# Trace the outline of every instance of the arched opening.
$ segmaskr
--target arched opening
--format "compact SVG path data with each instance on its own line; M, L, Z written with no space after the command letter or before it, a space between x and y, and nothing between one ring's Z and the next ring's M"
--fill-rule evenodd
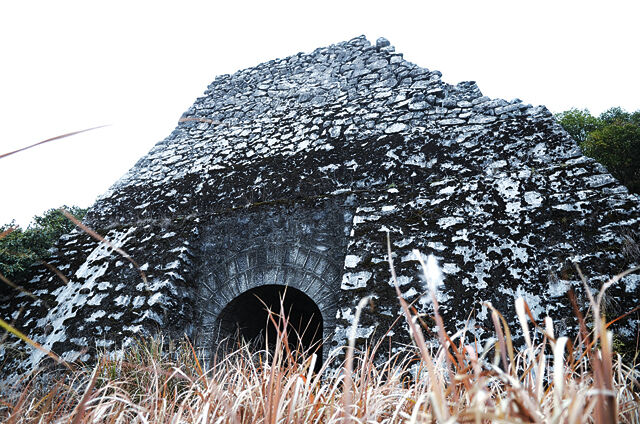
M322 353L323 323L321 311L312 299L303 292L295 288L279 285L262 285L244 292L228 303L218 316L217 323L221 336L233 342L239 339L249 343L259 349L273 348L273 344L277 338L277 327L269 317L269 310L273 313L273 318L278 322L282 329L283 324L279 319L281 308L287 319L287 342L292 350L300 348L305 351L310 351L318 355L317 365L321 365ZM266 345L267 340L270 346Z

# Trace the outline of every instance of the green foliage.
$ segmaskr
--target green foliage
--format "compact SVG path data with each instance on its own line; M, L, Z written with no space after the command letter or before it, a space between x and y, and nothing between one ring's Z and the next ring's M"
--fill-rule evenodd
M585 154L596 159L601 163L617 178L633 192L640 193L640 125L622 121L615 121L591 133L585 142L581 146Z
M557 114L556 115L556 119L561 125L572 137L579 144L583 143L586 140L589 133L597 129L601 126L601 121L597 118L591 115L587 108L582 110L574 108Z
M633 113L627 113L624 109L617 107L613 107L606 111L601 114L598 119L607 124L612 124L618 122L629 122L640 126L640 110Z
M563 127L578 143L586 155L595 159L606 167L610 173L628 187L631 192L640 193L640 110L630 114L617 106L604 112L598 117L592 116L588 110L572 109L556 115L556 119Z
M16 229L0 240L0 273L13 282L21 285L27 277L30 266L39 260L44 260L50 255L49 251L61 235L71 231L76 226L57 209L50 209L40 216L36 216L26 229L19 228L13 221L9 224L0 226L0 234L11 227ZM85 215L86 209L62 206L69 212L80 219ZM7 287L0 283L0 291L6 291Z

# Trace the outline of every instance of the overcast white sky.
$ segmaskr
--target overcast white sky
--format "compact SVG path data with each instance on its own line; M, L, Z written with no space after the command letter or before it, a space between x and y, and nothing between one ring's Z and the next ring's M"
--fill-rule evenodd
M56 135L108 123L109 127L58 141L0 160L0 225L13 219L25 226L33 215L63 204L88 206L155 144L171 132L180 116L218 74L229 73L276 58L314 49L365 34L372 42L384 35L409 60L421 66L440 70L448 83L475 79L484 94L509 100L517 97L530 104L544 104L555 113L573 107L587 107L595 114L617 104L629 110L640 109L639 29L640 1L422 1L368 1L268 2L228 1L222 2L62 1L22 1L0 2L0 154Z

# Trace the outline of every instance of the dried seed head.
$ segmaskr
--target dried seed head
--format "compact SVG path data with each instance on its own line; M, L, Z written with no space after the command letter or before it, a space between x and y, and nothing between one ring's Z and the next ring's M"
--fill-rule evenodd
M441 269L438 264L436 259L434 255L429 255L427 259L425 270L425 274L428 288L431 292L435 292L437 288L443 284L443 277Z

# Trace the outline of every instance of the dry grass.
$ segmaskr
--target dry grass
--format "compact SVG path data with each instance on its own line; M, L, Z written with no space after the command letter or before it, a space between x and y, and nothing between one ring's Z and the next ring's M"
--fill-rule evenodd
M375 361L376 345L357 351L351 338L346 350L332 352L319 373L314 371L316 356L310 353L288 350L286 318L279 313L271 318L281 328L273 352L253 352L245 345L206 367L187 340L176 346L161 339L142 341L120 358L111 358L105 353L94 367L68 372L46 385L35 375L22 391L10 399L3 399L0 417L6 423L64 422L81 423L233 423L458 422L481 423L493 422L526 423L640 422L640 403L636 371L625 365L611 349L611 334L598 312L601 296L591 299L594 331L587 331L587 324L580 314L581 333L572 343L566 337L554 338L552 320L548 317L543 325L534 322L525 301L519 298L514 306L525 340L525 346L514 352L510 330L499 312L491 307L497 342L481 347L463 331L454 335L446 334L436 310L436 320L439 324L439 344L431 346L424 341L418 319L399 295L406 321L414 337L414 347L381 363ZM367 299L359 304L357 316Z

